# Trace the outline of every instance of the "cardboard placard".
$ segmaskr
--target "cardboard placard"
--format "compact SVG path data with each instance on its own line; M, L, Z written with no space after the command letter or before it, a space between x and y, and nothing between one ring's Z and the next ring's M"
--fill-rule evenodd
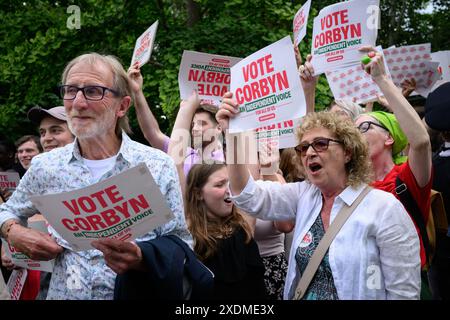
M20 177L18 173L16 172L0 172L0 188L5 188L12 193L13 192L14 192L18 185L20 181Z
M283 149L297 146L298 144L296 133L296 129L300 126L301 120L300 118L296 119L287 120L277 123L261 127L256 129L256 137L258 145L258 151L265 149L268 144L273 149Z
M438 87L442 84L446 82L450 82L450 51L438 51L440 52L431 53L431 56L432 62L437 62L439 63L438 70L440 77L436 82L431 91L435 90Z
M405 80L414 78L416 82L416 89L415 91L426 97L439 77L438 69L438 63L433 63L431 60L431 47L430 43L423 43L425 44L410 45L406 46L389 48L384 50L385 59L391 73L392 79L396 86L400 88L403 81Z
M239 106L240 112L235 118L230 120L230 133L242 132L301 117L306 113L306 103L297 70L292 41L288 36L262 49L242 60L231 68L231 82L230 89Z
M11 296L11 300L19 300L22 291L26 280L27 276L28 273L26 269L16 269L14 270L13 270L9 278L7 285L8 290Z
M77 251L92 249L91 241L100 238L112 238L122 240L132 240L149 232L173 219L174 215L169 208L165 199L146 165L142 163L115 176L84 188L64 193L30 197L31 201L38 210L43 213L49 223L70 245L70 249Z
M367 45L375 46L379 15L379 0L354 0L339 3L323 8L314 20L312 44L311 49L312 58L311 62L314 68L315 75L319 75L327 71L333 70L342 67L359 64L364 54L357 50L362 46Z
M132 65L137 61L141 67L149 61L153 48L158 25L158 21L156 21L137 39L133 53L131 64Z
M193 90L197 91L199 98L203 100L202 103L207 103L211 105L219 105L222 97L227 91L230 91L230 83L231 81L230 68L243 59L239 58L184 50L182 58L178 78L180 94L180 99L188 99Z
M294 18L293 23L294 45L298 46L301 41L302 41L306 34L307 29L307 25L309 14L311 4L311 0L308 0L297 12Z
M353 101L358 104L364 104L371 101L376 101L378 97L383 95L377 84L373 81L371 76L367 74L359 63L358 65L342 68L332 71L327 71L326 74L327 79L335 100L344 100ZM390 72L385 60L384 61L387 75L390 77ZM380 46L376 48L379 53L383 55L382 49Z

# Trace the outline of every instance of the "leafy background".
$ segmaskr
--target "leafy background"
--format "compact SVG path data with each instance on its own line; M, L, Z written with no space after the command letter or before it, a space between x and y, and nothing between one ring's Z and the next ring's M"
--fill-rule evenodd
M0 0L0 20L2 24L0 31L0 134L13 141L24 134L37 133L36 128L26 119L26 112L35 105L48 108L62 104L55 91L65 64L79 54L93 51L116 55L128 68L136 39L155 21L160 20L151 61L141 69L144 76L144 93L164 132L170 133L179 106L178 70L183 50L192 50L240 57L244 57L291 33L293 16L305 1L261 0L231 0L227 1L209 0L142 1L94 0L66 1L10 1ZM384 46L432 42L432 52L450 48L448 33L450 26L450 2L446 0L381 0L382 17L377 42ZM338 1L316 0L312 4L308 26L307 38L299 45L303 59L310 50L309 37L312 33L312 21L320 9ZM325 78L321 77L317 87L316 104L318 109L328 106L333 99ZM81 29L69 29L66 24L74 12L66 12L70 5L79 6L81 14ZM130 116L135 140L145 141L138 127L135 112L131 109ZM431 3L434 9L432 13L426 13L422 10Z

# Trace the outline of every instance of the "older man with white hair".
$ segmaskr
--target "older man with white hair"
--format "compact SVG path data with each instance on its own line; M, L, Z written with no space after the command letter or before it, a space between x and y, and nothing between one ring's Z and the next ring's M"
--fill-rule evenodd
M1 236L34 260L45 260L56 259L47 299L113 299L115 274L121 274L129 270L145 270L141 248L135 243L155 239L162 235L172 234L189 243L193 240L187 230L183 212L181 190L173 161L167 155L160 151L133 141L126 134L129 130L127 115L132 100L127 75L120 62L114 57L91 53L82 55L70 61L63 72L60 90L67 116L68 126L76 138L74 142L65 146L37 156L15 192L8 202L0 206L0 216ZM142 162L146 164L175 216L173 220L141 237L134 242L104 239L92 243L99 250L73 251L68 243L54 230L50 227L51 236L22 226L22 222L38 212L29 199L29 195L40 195L65 192L82 188L115 175Z

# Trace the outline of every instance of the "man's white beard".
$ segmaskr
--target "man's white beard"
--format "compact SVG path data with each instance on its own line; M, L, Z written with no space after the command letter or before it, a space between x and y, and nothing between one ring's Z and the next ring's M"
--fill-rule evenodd
M70 131L78 138L90 138L101 135L106 132L107 132L112 123L115 123L115 113L113 108L107 108L101 117L94 120L89 126L73 128L71 121L71 117L68 117L68 126Z

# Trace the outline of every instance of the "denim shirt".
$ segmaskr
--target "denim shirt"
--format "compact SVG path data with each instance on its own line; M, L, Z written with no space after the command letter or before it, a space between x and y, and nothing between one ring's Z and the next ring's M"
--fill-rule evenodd
M9 219L17 219L26 224L27 219L38 212L28 197L32 195L39 195L52 194L70 191L89 186L95 182L88 167L84 163L76 139L73 143L36 156L32 160L32 164L25 174L16 190L9 200L0 206L0 226ZM95 250L76 252L70 250L70 245L50 226L49 231L58 244L66 249L56 259L48 293L47 299L112 299L116 274L106 265L102 252ZM145 163L159 187L175 217L174 219L139 238L135 241L150 240L162 235L171 234L178 236L192 247L192 238L187 229L184 214L180 185L174 164L171 158L164 153L148 146L132 141L123 131L121 146L116 158L114 167L103 175L99 181L106 179L141 163Z
M329 251L329 260L336 289L340 300L357 299L418 299L420 292L420 268L419 239L413 223L400 202L391 194L380 190L372 189L353 212L332 242ZM295 252L320 213L323 204L320 189L308 182L282 184L268 181L255 181L250 177L244 190L238 195L232 197L233 202L244 211L261 219L272 220L286 220L295 219L295 229L292 243L284 292L284 299L294 299L292 287L297 285L301 275L296 267ZM331 210L330 219L331 224L344 203L350 206L366 186L363 184L356 188L348 187L336 197Z

